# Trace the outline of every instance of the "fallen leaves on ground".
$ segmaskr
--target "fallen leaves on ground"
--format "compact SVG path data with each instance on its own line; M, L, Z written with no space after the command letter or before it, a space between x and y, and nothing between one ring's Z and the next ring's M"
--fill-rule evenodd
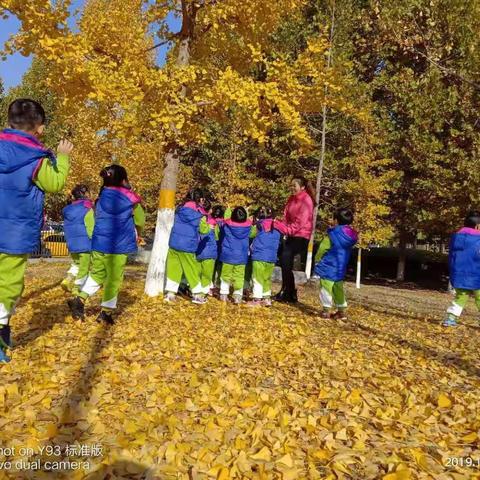
M129 267L121 303L122 314L117 324L109 329L95 323L97 300L89 302L89 319L83 324L70 319L59 284L65 265L31 266L28 288L13 321L15 347L12 364L1 366L0 405L0 478L58 478L245 479L380 479L391 480L480 478L480 377L479 329L469 324L447 332L433 320L391 316L353 306L348 323L319 319L314 289L300 292L305 302L297 306L276 305L271 309L253 309L223 304L215 300L201 307L182 300L173 306L143 296L142 269ZM46 460L76 460L82 466L63 470L1 469L2 462L22 460L21 447L24 461ZM102 445L102 456L80 451L67 456L65 447ZM15 449L14 457L1 456L7 446ZM460 461L463 457L479 462L470 467ZM57 456L53 448L60 447L62 453Z

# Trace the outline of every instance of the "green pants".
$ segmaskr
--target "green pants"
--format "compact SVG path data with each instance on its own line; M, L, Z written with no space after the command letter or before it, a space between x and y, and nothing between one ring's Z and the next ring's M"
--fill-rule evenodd
M202 289L204 294L208 294L213 286L213 280L215 272L215 267L216 259L207 259L199 261L200 275Z
M230 292L230 287L233 286L233 294L236 295L243 296L243 292L245 276L245 265L236 265L224 263L222 265L220 276L220 295L228 295Z
M200 278L200 268L195 253L191 253L183 252L170 248L167 256L166 269L166 279L165 292L176 293L184 275L190 287L192 294L196 295L201 294L203 290Z
M447 313L454 315L456 317L460 317L463 310L467 303L470 296L473 295L477 307L480 312L480 290L475 290L455 289L455 298L452 303L450 307L447 309Z
M24 278L27 262L28 254L16 255L0 253L0 325L8 325L16 303L21 296L24 288Z
M91 254L90 252L83 253L71 253L72 262L70 268L67 272L67 277L63 280L62 285L64 288L76 294L80 292L88 277L90 266Z
M325 279L321 279L320 286L320 300L324 309L330 309L335 306L338 309L343 309L347 308L347 304L345 295L344 290L344 282L342 281L335 282L335 281Z
M85 299L93 295L103 286L103 293L101 306L106 309L115 309L117 306L118 296L123 280L125 267L128 256L125 254L105 254L94 250L91 254L91 271L80 292L79 296Z
M272 276L275 264L271 262L253 261L252 264L253 294L253 298L258 299L267 298L271 297L271 292Z

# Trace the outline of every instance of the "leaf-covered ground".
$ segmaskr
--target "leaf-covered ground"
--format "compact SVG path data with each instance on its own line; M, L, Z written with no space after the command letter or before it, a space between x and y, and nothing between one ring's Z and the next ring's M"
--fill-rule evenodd
M95 324L96 302L91 301L88 321L79 324L68 317L64 295L58 285L66 266L59 264L30 265L27 288L13 323L15 347L11 364L0 367L0 478L26 478L289 479L457 479L480 478L480 358L479 347L480 331L472 319L454 331L443 331L436 318L383 313L358 306L351 307L351 319L345 324L317 318L317 301L313 288L300 292L304 302L297 307L278 305L269 310L225 305L214 300L201 307L183 301L173 306L142 296L144 270L130 267L122 297L122 316L112 329ZM60 460L70 460L70 470L62 473ZM94 444L102 446L102 455L87 451ZM8 447L15 452L13 457L2 456ZM3 461L12 461L10 469L1 466ZM89 447L80 452L73 447L81 445Z

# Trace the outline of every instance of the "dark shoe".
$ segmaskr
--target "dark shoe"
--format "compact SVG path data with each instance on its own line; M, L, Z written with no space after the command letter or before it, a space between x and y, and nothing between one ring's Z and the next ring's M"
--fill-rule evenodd
M323 310L319 315L320 318L325 319L331 319L332 317L331 312L327 310Z
M284 293L284 296L282 301L283 303L294 304L298 302L297 291L295 290L291 293Z
M12 347L11 338L11 330L9 325L5 325L1 327L0 328L0 347L10 348Z
M284 289L277 293L277 294L273 296L273 300L278 301L282 301L285 295L285 294Z
M79 320L83 321L85 317L84 311L85 309L84 303L83 299L79 297L74 297L76 298L71 299L67 302L71 312L73 318Z
M334 320L346 321L348 318L345 311L341 310L339 310L330 317Z
M104 323L110 326L115 324L115 320L114 320L112 315L110 312L102 311L101 311L96 320L99 323Z

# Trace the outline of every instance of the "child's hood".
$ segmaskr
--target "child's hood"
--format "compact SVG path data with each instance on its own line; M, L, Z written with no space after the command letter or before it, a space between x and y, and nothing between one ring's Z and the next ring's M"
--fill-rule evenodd
M100 195L98 202L103 210L109 214L116 215L123 213L132 208L132 204L142 203L140 197L130 190L120 187L105 187Z
M203 209L194 202L188 202L181 206L177 209L176 214L181 221L185 223L197 223L202 216L204 216Z
M351 248L357 243L358 239L358 234L351 226L347 225L339 225L329 229L329 235L331 236L333 235L339 244L344 248Z
M228 229L235 238L241 240L249 237L252 224L250 220L243 222L235 222L230 219L224 221L224 228Z
M32 163L37 162L44 158L49 158L55 164L55 157L51 151L47 149L34 137L21 131L10 129L5 129L0 134L0 173L9 174Z
M270 232L272 231L274 227L274 223L273 219L269 218L265 219L260 220L257 224L257 228L265 232Z
M91 210L94 206L93 204L90 200L84 199L80 200L76 200L74 201L68 206L63 210L64 219L68 221L70 220L74 220L75 219L77 214L75 210L76 209L68 208L70 207L78 205L82 205L86 208Z

